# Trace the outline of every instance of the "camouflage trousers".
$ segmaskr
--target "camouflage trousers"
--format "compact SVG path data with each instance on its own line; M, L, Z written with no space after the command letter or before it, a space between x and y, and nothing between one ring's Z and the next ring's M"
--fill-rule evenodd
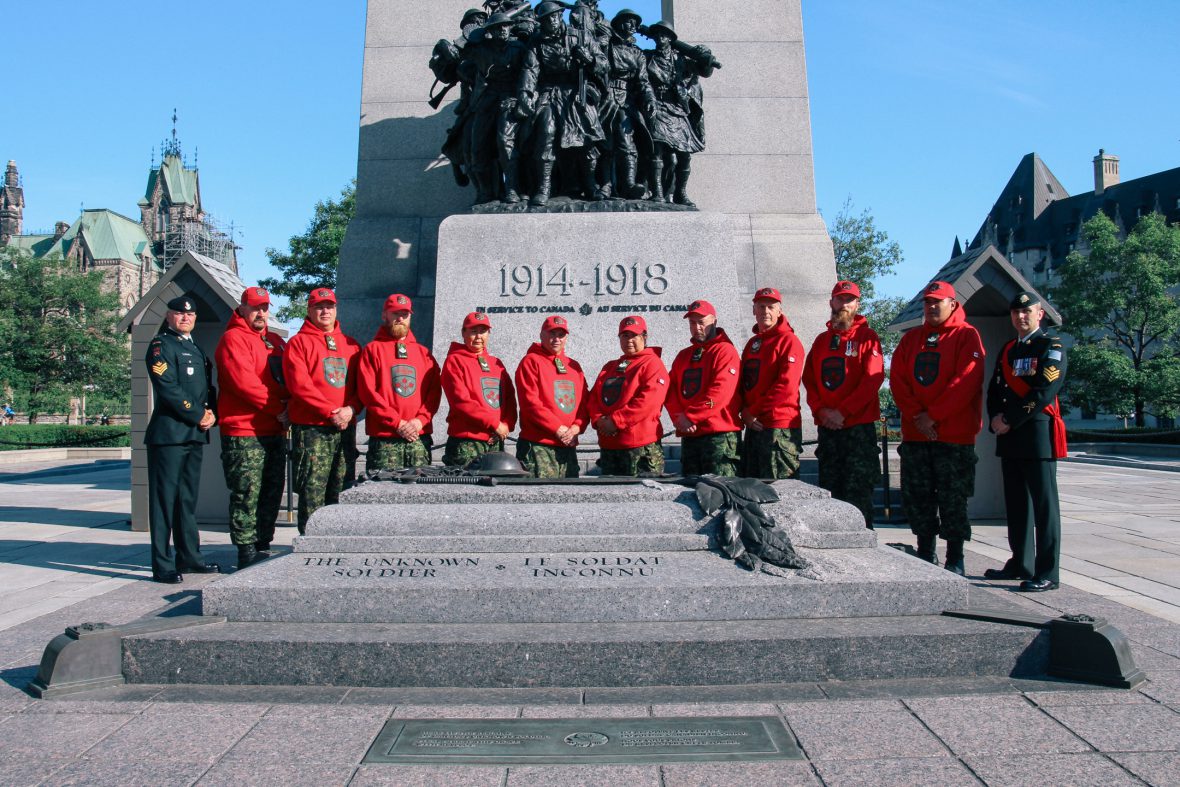
M315 511L323 506L337 503L339 495L346 485L349 463L346 453L346 447L351 444L355 451L355 425L342 432L332 426L291 425L295 493L299 495L298 514L297 520L299 533L304 534L308 519Z
M448 437L444 450L443 459L443 465L453 467L463 467L487 453L493 451L500 452L504 451L504 440L495 437L487 441L473 439Z
M749 478L770 479L786 479L795 478L799 472L802 437L802 428L767 428L759 432L751 429L746 430L743 445L744 475Z
M975 466L978 460L973 445L962 445L939 442L902 442L898 448L901 464L901 488L903 509L913 533L919 536L933 537L940 535L947 540L970 541L971 527L967 512L968 500L974 493Z
M838 430L819 427L816 454L818 462L818 485L830 492L833 498L855 505L862 512L867 527L872 527L874 513L873 489L881 480L880 450L877 443L875 423L866 423Z
M287 456L285 436L231 436L221 435L221 458L225 480L229 493L229 509L231 542L236 545L268 545L272 542L286 478Z
M664 455L661 443L657 441L647 445L630 449L603 449L597 463L603 475L620 476L638 476L642 474L652 474L659 475L664 472Z
M430 447L428 437L424 436L417 440L409 441L399 437L370 437L367 449L366 472L378 470L398 470L431 465Z
M526 471L532 476L538 478L579 478L579 466L575 448L549 446L518 439L516 456Z
M736 477L740 468L739 442L740 432L727 432L694 437L688 436L682 438L681 454L682 476L709 474L725 477Z

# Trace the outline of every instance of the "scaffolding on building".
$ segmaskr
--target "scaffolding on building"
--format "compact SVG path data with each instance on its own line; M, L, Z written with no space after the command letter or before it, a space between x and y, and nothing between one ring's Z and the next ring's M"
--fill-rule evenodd
M185 253L191 251L217 261L237 274L236 252L239 247L234 243L233 236L235 230L232 224L226 226L210 215L197 219L188 219L170 223L164 234L163 255L162 264L166 271Z

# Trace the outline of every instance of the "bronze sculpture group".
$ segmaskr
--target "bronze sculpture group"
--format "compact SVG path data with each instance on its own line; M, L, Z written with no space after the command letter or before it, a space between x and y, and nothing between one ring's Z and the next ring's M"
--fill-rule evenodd
M429 66L444 89L430 98L436 108L451 88L460 85L455 121L441 150L450 161L456 181L462 186L475 185L475 205L497 204L545 209L552 198L588 201L648 200L648 209L674 205L684 209L696 208L687 193L692 154L703 150L705 139L700 81L722 66L707 48L680 42L671 24L661 21L646 27L636 12L624 8L608 22L593 0L568 3L546 0L534 8L525 0L488 0L482 9L472 9L463 14L460 38L437 42ZM653 50L640 49L634 36L637 32L656 43Z

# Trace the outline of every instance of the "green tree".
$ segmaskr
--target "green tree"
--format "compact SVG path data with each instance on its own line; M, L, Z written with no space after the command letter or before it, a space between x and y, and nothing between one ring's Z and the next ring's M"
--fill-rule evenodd
M884 329L908 303L905 299L892 297L876 298L876 283L878 278L895 274L897 268L904 260L900 244L890 240L887 232L878 228L870 209L856 214L852 198L848 197L828 231L832 240L838 279L855 281L861 287L862 299L861 312L881 337L884 353L890 356L901 336Z
M1180 307L1175 294L1180 285L1180 227L1167 225L1165 218L1157 213L1142 217L1124 240L1115 224L1102 212L1084 224L1082 234L1089 251L1071 252L1062 270L1061 284L1053 289L1051 297L1062 313L1065 329L1077 340L1071 354L1067 398L1075 405L1121 414L1134 413L1136 426L1143 427L1149 406L1159 415L1175 413L1180 397L1176 384L1180 377Z
M60 257L38 260L22 250L0 249L0 386L10 385L27 412L30 423L35 423L39 414L64 411L70 398L90 394L117 398L130 388L128 339L115 333L117 296L102 292L103 273L96 271L84 273Z
M290 238L288 252L284 253L270 247L265 252L270 263L281 272L282 276L263 279L260 284L274 294L288 297L289 303L276 312L277 319L286 321L303 316L308 292L317 287L335 288L340 249L347 228L355 214L355 180L343 189L338 200L328 200L317 203L313 217L304 233Z

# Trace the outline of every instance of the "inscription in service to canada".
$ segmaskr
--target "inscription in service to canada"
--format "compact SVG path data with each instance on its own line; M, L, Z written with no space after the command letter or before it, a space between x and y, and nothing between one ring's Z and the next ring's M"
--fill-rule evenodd
M507 574L526 579L617 579L653 577L665 564L667 557L656 555L581 554L569 555L492 555L478 557L456 556L372 555L366 556L332 557L303 556L304 567L328 570L336 577L347 580L378 579L390 580L407 579L433 579L462 574L468 576L481 573Z

